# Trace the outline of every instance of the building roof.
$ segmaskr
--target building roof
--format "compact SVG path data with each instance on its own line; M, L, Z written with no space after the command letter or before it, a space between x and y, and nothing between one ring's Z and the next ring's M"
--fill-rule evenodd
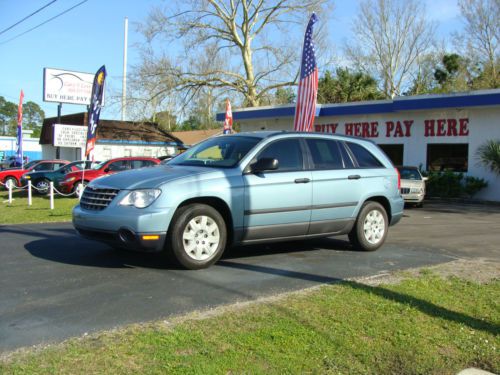
M436 95L425 95L402 97L397 97L392 100L380 100L357 102L329 104L318 104L316 108L316 117L354 115L361 115L385 113L391 113L404 111L438 109L492 106L496 106L500 105L500 89ZM293 117L295 113L295 104L290 105L259 107L255 108L233 109L232 113L234 121L243 120L254 120L270 118ZM216 116L216 121L223 121L225 116L225 112L219 112Z
M100 120L97 129L97 143L115 143L158 144L171 144L182 145L182 141L173 135L159 128L157 124L152 122L139 122L111 120ZM43 122L40 140L40 144L53 144L53 124L59 123L56 116L51 118L46 118ZM87 126L87 113L77 113L68 115L61 116L60 121L61 124L80 126Z
M211 137L222 134L223 130L221 126L221 128L211 129L200 130L184 131L179 131L171 132L171 134L182 141L184 145L191 146Z

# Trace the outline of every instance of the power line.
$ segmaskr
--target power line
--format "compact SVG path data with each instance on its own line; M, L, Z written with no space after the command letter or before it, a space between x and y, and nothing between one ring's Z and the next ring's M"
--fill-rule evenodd
M55 19L65 14L66 13L88 1L89 0L84 0L79 3L71 7L51 18L24 32L13 37L12 38L0 43L0 45L6 44L7 43L34 30Z
M34 15L47 7L57 1L58 0L53 0L44 6L35 11L9 27L1 31L0 30L0 35L11 29L24 21Z

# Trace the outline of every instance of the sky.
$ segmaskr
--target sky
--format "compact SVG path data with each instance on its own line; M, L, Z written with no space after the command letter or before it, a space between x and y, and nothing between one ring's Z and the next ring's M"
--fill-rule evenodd
M121 92L123 65L124 21L127 16L129 21L128 44L128 73L131 66L139 62L139 55L136 46L144 41L137 29L137 25L145 20L152 7L166 4L162 0L57 0L38 13L6 31L1 32L54 0L0 0L0 95L13 102L18 103L20 90L24 91L24 101L33 101L40 105L45 112L46 117L57 116L57 103L43 102L43 68L52 68L91 73L95 73L100 66L105 64L108 73L106 94ZM448 41L451 31L459 31L462 26L458 7L455 0L425 0L428 18L437 23L438 37ZM333 48L338 48L350 38L350 29L358 7L358 0L336 0L332 19L328 20L328 30ZM108 106L102 110L101 118L112 119L120 119L119 109ZM85 107L80 105L62 104L62 115L85 111ZM32 31L18 37L17 36L74 6L75 8Z

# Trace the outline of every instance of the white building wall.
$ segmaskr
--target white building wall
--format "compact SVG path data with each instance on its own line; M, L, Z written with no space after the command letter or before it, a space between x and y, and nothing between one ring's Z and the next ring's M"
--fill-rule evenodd
M478 193L476 197L480 199L500 201L500 178L479 164L475 155L479 146L489 139L500 139L500 108L491 106L463 109L408 111L394 113L367 115L357 115L326 117L320 117L315 120L315 131L328 133L345 134L357 136L363 136L374 141L378 144L404 144L403 164L408 165L427 167L427 144L446 144L465 143L469 144L468 176L483 178L488 181L489 186ZM256 120L239 120L242 132L265 130L293 130L293 117L276 119ZM434 136L429 130L426 135L425 120L434 120Z
M157 157L167 155L174 155L176 150L174 146L161 145L123 144L101 144L97 143L95 147L94 154L95 160L103 161L113 158L132 156L138 156ZM84 150L77 148L70 148L60 147L60 159L63 159L71 161L84 159ZM42 145L42 157L45 159L54 159L56 156L56 147L49 145Z

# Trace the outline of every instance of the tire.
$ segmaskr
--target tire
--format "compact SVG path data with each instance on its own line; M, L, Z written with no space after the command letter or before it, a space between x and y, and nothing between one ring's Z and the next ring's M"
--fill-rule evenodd
M169 232L166 252L170 258L184 268L193 270L206 268L215 263L221 256L225 249L227 241L227 230L225 221L219 212L213 207L203 204L191 204L178 209L173 218Z
M50 181L47 179L40 179L35 182L34 185L37 188L35 189L34 189L36 194L41 195L47 195L49 191Z
M12 187L16 187L18 186L17 181L14 177L7 177L4 181L5 187L4 185L5 190L8 190L9 184L12 184Z
M83 183L80 181L74 184L73 187L72 191L71 191L72 193L76 192L79 184L83 184L82 193L83 191L86 187L88 185L89 181L85 180L84 179Z
M377 202L371 201L367 201L363 205L358 215L357 219L353 228L349 234L349 238L352 244L356 249L364 251L374 251L381 247L385 241L388 230L388 217L386 211L382 205Z

